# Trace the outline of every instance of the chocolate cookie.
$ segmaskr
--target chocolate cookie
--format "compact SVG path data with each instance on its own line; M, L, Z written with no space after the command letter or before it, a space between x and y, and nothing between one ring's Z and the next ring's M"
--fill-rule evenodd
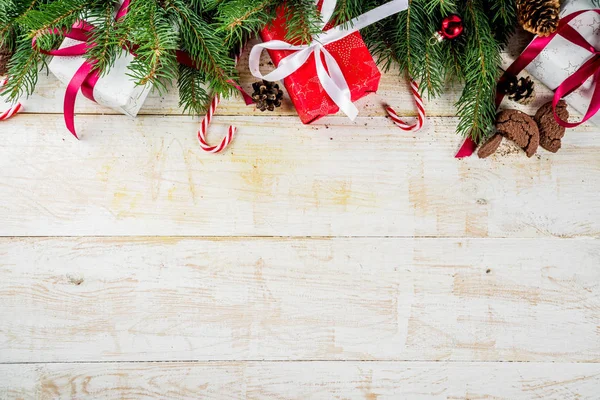
M528 158L530 158L534 155L535 155L539 147L540 143L540 139L539 128L536 127L536 129L534 133L531 137L528 146L524 149Z
M516 110L506 110L499 113L496 122L496 127L498 132L516 143L520 147L524 149L528 157L532 157L537 150L540 142L540 134L537 124L533 118L523 112Z
M488 157L496 152L502 141L503 137L499 134L495 134L490 138L479 148L478 153L479 158L483 159Z
M544 149L553 153L556 153L561 149L562 145L562 141L559 139L551 139L547 137L542 137L544 138L540 138L540 144Z
M540 133L540 145L545 149L554 153L556 153L561 147L561 139L564 137L566 129L558 124L554 118L553 111L552 102L548 102L541 107L535 115L534 119L538 125ZM557 113L562 120L567 121L569 117L569 113L566 102L561 100L557 106Z

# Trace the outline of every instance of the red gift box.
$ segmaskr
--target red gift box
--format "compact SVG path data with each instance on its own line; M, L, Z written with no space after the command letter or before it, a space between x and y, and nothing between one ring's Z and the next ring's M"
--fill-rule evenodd
M360 33L356 32L337 41L324 46L337 61L349 86L352 101L354 102L369 94L378 91L381 74L371 54L365 44ZM284 84L303 124L309 124L324 116L337 113L339 108L325 91L317 76L316 63L313 56L296 71L284 79ZM285 9L284 5L278 10L277 17L260 33L264 43L273 40L285 40L287 31ZM276 66L293 51L282 50L267 50Z

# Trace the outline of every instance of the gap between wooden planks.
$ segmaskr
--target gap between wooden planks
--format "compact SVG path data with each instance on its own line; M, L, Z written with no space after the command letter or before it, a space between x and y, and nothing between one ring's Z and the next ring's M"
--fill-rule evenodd
M390 239L105 238L0 238L0 363L37 362L235 360L404 360L596 362L600 359L600 268L600 241L593 239Z

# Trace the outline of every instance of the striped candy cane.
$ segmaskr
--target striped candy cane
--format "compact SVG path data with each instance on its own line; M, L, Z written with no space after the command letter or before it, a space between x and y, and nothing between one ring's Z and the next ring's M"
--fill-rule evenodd
M405 131L409 131L414 132L419 131L423 126L426 118L426 114L423 101L421 96L419 92L419 88L418 83L411 79L411 90L418 110L418 114L416 123L412 125L405 123L398 115L392 107L388 106L386 108L387 113L396 125L401 129Z
M221 152L227 148L232 141L237 130L235 126L230 126L226 135L219 145L215 146L210 146L205 138L213 116L216 111L221 100L221 96L219 95L214 96L206 115L202 121L201 126L198 132L198 138L201 148L206 152L215 154Z
M198 132L198 138L201 148L206 152L215 154L223 151L230 145L235 135L237 128L233 125L229 127L228 132L219 145L215 146L208 144L206 137L212 118L218 107L221 101L221 96L216 94L213 98L210 106ZM242 95L247 105L254 104L252 98L233 80L229 82L232 83ZM240 48L239 53L234 56L236 66L243 51L243 44Z
M5 111L4 112L0 112L0 121L2 121L7 120L23 110L23 105L19 102L17 102L17 103L13 105ZM7 84L8 80L5 78L1 79L0 77L0 92L2 91L3 87Z

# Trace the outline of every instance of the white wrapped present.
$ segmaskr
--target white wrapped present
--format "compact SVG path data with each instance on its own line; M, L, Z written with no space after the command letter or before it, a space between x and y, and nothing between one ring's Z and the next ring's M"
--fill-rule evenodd
M549 88L555 90L582 67L584 63L596 56L591 51L575 44L560 35L556 35L543 51L525 68L527 72L539 80ZM600 14L593 12L586 12L574 18L569 24L573 28L596 50L600 50ZM593 75L578 89L564 98L569 105L583 115L585 115L590 104L596 83ZM591 10L596 8L591 0L566 0L561 11L561 19L574 13L582 10ZM600 125L600 113L598 113L588 121Z
M137 115L143 104L151 89L151 85L140 86L128 74L128 67L133 60L133 55L124 52L115 62L109 72L100 77L93 89L93 96L96 102L127 115L134 117ZM63 83L67 86L76 73L86 60L83 56L71 57L58 56L53 58L49 64L50 71ZM76 40L67 38L63 42L60 48L67 48L82 43Z
M108 72L102 75L95 84L93 88L93 98L98 103L132 117L136 117L151 89L151 85L139 86L128 74L128 68L135 57L124 49L121 55ZM50 71L65 85L69 84L79 69L87 60L82 56L55 56L49 64ZM83 42L70 38L66 38L61 45L60 49L68 48L83 43ZM128 3L123 6L124 0L119 1L124 10ZM92 26L95 21L88 21ZM114 15L117 19L117 9Z

